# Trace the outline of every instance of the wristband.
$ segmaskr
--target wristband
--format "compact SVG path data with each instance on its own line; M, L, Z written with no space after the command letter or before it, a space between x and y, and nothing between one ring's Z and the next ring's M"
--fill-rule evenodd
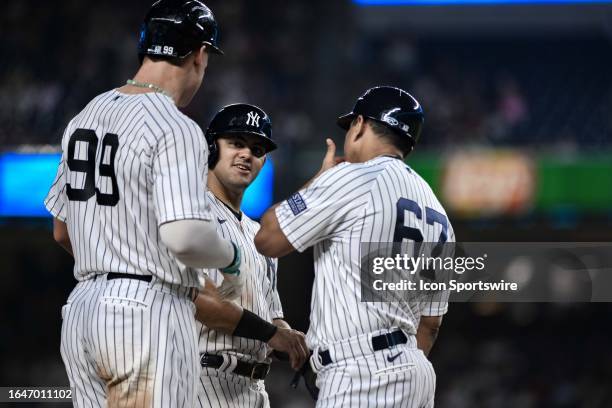
M230 241L234 250L234 257L231 263L226 267L219 270L225 274L234 274L237 276L240 274L241 256L240 250L234 242Z
M267 343L276 333L278 329L276 326L266 321L250 311L244 308L241 318L232 335L234 336L257 340Z

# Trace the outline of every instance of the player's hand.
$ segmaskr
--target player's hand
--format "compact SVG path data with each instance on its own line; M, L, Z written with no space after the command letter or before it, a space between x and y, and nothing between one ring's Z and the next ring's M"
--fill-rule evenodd
M300 369L309 357L308 348L305 341L305 334L297 330L282 328L279 327L274 336L269 340L268 345L274 349L288 354L291 366L296 371Z
M224 274L223 276L224 278L222 283L217 289L218 294L222 299L231 300L237 299L241 296L245 283L245 278L243 273L236 274Z
M340 163L345 161L345 158L342 156L336 156L336 146L332 139L326 138L327 150L323 160L321 168L317 174L318 175L335 166Z

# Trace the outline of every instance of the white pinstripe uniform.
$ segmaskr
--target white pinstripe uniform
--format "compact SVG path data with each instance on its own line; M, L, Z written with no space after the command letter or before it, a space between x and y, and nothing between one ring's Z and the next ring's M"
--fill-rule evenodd
M202 368L198 397L199 407L246 407L259 408L270 407L263 380L251 380L246 377L232 373L237 360L249 362L269 362L267 355L269 351L267 344L257 340L235 337L216 332L197 322L199 330L199 352L224 356L224 365L218 369L207 367ZM221 236L234 242L240 247L242 256L241 273L246 274L246 281L243 293L236 303L270 322L276 318L283 318L283 310L276 287L276 279L277 259L265 257L257 252L254 243L254 237L261 226L244 214L238 219L237 214L215 197L212 193L207 192L212 215L217 221L218 230ZM223 279L218 270L208 270L208 276L219 286Z
M158 93L129 95L113 90L95 97L69 124L62 139L62 157L55 180L45 201L48 210L67 225L75 259L74 276L79 281L62 310L63 317L61 351L73 391L73 404L78 407L124 406L129 407L190 407L194 406L199 369L193 296L200 285L198 271L180 264L160 240L159 227L162 223L184 219L210 219L205 190L207 171L207 147L200 127L177 109L171 98ZM151 282L124 278L110 280L108 273L152 276Z
M447 241L454 241L454 234L442 207L426 182L400 160L381 155L367 162L354 164L342 163L323 173L307 188L293 195L276 208L276 214L282 231L298 252L314 245L315 278L307 343L317 357L319 351L328 350L333 363L323 366L313 357L313 364L319 371L317 383L320 389L317 407L432 407L435 387L435 374L431 365L422 352L416 348L415 334L421 316L439 316L447 312L447 301L407 301L399 303L361 302L360 275L360 242L393 242L397 222L420 231L425 242L438 242L444 228L439 222L431 222L429 214L439 214L436 220L445 220ZM373 336L391 332L398 328L408 335L408 343L375 352L371 340Z

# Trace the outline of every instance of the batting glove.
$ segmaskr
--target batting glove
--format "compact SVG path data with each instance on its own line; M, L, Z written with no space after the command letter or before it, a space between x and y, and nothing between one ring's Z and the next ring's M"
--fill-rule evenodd
M222 299L231 300L237 299L241 296L245 283L245 279L243 274L235 275L228 275L226 274L222 283L217 289L219 294Z

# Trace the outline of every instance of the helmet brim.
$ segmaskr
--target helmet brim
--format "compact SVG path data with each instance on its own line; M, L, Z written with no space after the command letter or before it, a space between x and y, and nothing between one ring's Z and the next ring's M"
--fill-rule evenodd
M205 42L202 44L206 45L208 50L212 53L219 55L224 55L224 51L221 50L221 49L209 42Z
M271 139L267 137L264 133L258 132L239 130L233 131L229 130L212 134L216 139L221 138L226 135L235 135L233 136L241 135L250 137L254 137L259 140L262 144L267 154L268 153L277 149L277 144Z
M351 123L356 115L355 114L351 112L341 116L337 119L337 122L338 126L345 130L349 130Z

